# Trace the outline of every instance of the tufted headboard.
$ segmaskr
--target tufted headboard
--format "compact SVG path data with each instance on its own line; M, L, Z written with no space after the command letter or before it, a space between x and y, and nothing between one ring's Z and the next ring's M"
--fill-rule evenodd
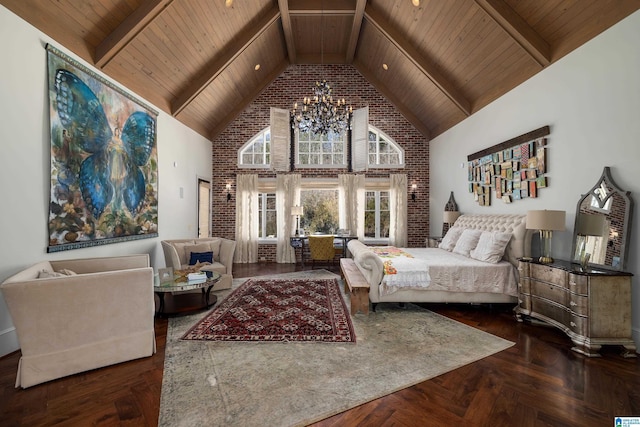
M522 214L464 214L457 219L454 226L466 229L476 229L486 231L492 231L511 232L513 235L505 251L504 258L517 267L517 259L529 254L531 245L531 236L526 229L526 215Z

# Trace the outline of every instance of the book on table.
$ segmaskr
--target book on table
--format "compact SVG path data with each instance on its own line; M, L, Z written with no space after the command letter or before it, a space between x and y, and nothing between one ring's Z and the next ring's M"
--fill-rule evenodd
M189 273L187 276L188 283L192 284L205 282L207 280L207 276L205 272L195 272L193 273Z

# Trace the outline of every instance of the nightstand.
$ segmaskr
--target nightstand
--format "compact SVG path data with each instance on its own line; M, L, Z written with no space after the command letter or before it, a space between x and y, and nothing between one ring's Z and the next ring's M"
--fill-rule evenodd
M425 245L428 248L437 248L439 244L442 240L442 237L435 237L429 236L426 238Z

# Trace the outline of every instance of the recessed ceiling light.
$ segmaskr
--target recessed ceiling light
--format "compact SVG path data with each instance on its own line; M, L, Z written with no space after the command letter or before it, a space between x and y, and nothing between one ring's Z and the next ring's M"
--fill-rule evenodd
M229 8L232 6L233 2L233 0L225 0L225 5L228 9ZM414 1L416 0L412 0Z
M256 64L254 68L255 71L258 71L260 68L261 67L260 64Z
M382 67L384 70L388 70L388 66L385 62L384 64L383 62Z
M412 4L417 7L420 5L420 0L412 0Z

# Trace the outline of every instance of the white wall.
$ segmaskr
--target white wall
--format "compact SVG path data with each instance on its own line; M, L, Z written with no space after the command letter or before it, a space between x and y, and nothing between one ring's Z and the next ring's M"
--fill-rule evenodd
M164 267L164 259L158 242L162 239L195 237L197 233L197 175L211 180L211 142L191 130L165 113L160 113L157 123L157 133L159 172L159 238L141 240L47 254L48 232L47 226L49 195L49 173L50 167L47 79L46 42L69 54L66 49L0 5L0 56L3 60L0 69L0 147L2 151L0 173L0 235L3 242L0 246L0 282L27 266L42 260L92 257L136 253L149 253L154 267ZM0 356L16 350L18 345L11 319L3 299L0 294ZM179 197L182 186L184 197Z
M452 190L461 213L524 213L532 209L557 209L567 211L566 232L554 232L552 254L555 258L568 259L571 251L571 241L577 201L598 181L604 166L610 166L613 178L622 189L631 191L636 203L627 269L633 273L632 321L635 343L640 345L640 249L637 242L640 232L640 96L640 51L636 43L640 38L640 11L635 13L432 141L430 148L430 181L431 233L438 236L442 223L442 212ZM549 187L539 190L539 198L517 200L509 205L494 199L490 207L479 207L468 192L466 161L468 155L545 125L552 127L547 151Z

